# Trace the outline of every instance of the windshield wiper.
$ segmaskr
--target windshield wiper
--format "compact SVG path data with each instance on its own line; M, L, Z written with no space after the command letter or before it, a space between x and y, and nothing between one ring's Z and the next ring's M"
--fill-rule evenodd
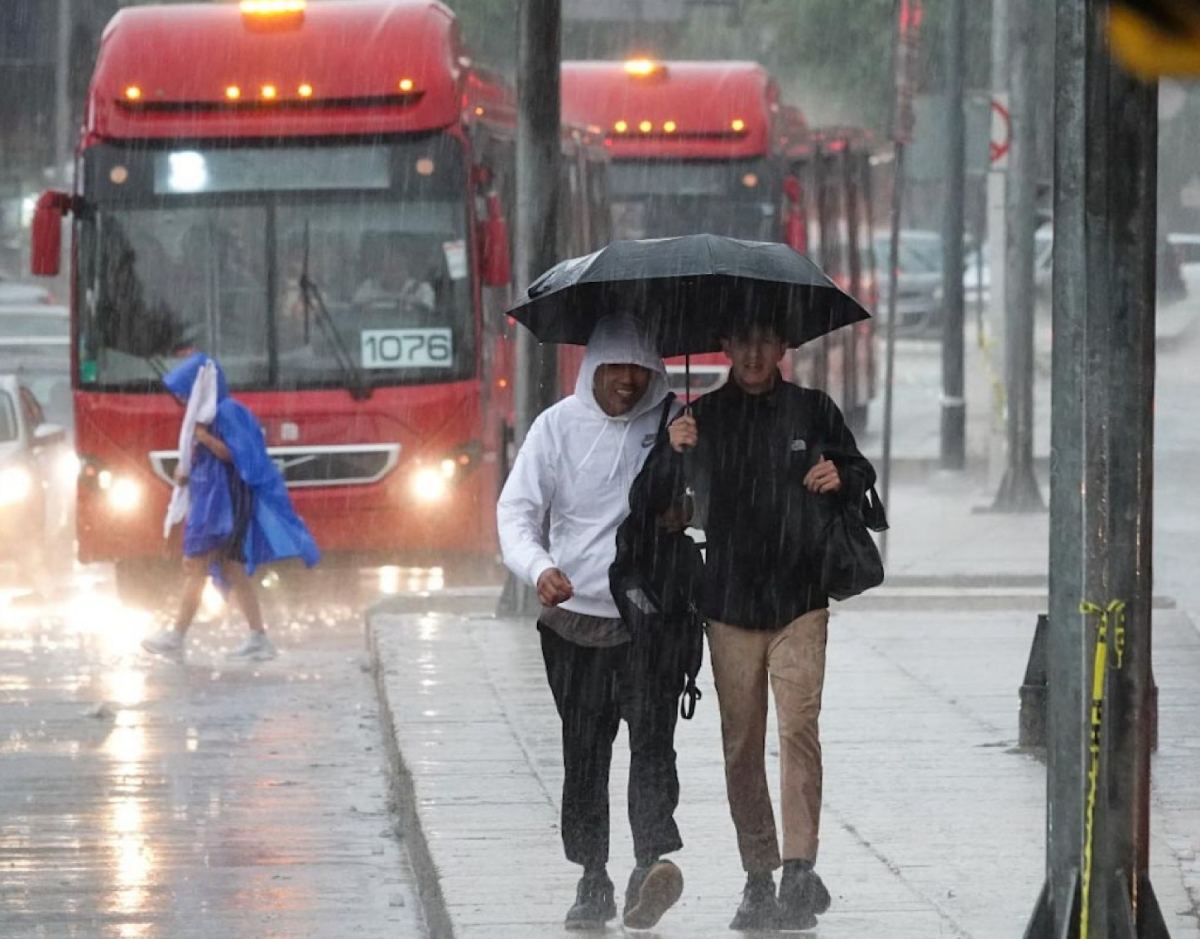
M369 399L373 391L371 384L348 350L332 319L318 286L308 275L309 249L309 226L306 219L303 264L298 283L304 307L306 338L310 311L315 306L322 328L333 347L335 358L347 381L349 392L354 400Z

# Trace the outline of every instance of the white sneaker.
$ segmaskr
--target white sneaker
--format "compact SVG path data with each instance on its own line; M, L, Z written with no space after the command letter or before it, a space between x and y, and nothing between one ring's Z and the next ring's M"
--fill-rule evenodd
M241 646L227 653L227 659L247 661L263 661L274 659L277 655L276 649L264 632L252 631L248 637Z
M183 654L184 644L184 637L180 632L172 628L165 628L142 640L141 645L144 650L154 654L177 658Z

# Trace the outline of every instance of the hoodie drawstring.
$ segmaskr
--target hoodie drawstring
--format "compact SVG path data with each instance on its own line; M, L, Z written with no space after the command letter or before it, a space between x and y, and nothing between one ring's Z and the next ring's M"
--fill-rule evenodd
M611 482L614 478L620 465L629 431L632 425L632 420L621 421L624 425L620 440L615 450L614 459L606 480ZM614 421L606 420L586 453L580 462L578 468L582 470L594 453Z

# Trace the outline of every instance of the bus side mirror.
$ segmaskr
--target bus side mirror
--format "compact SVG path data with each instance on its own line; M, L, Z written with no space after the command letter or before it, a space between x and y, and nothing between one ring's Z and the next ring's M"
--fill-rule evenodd
M787 203L784 222L786 243L795 251L805 253L808 249L808 240L807 225L802 200L802 188L796 176L789 174L783 179L783 188Z
M499 196L493 193L486 196L487 216L480 226L481 242L482 280L485 285L494 287L505 286L511 282L510 248L507 224L501 209Z
M31 274L39 276L56 277L60 270L61 246L61 226L63 217L71 210L72 196L63 191L49 190L42 193L36 203L32 229Z

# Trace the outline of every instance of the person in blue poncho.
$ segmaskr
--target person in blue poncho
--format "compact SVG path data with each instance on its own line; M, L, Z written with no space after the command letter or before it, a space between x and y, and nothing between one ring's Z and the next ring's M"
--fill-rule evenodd
M178 521L184 521L183 548L184 589L175 625L142 641L145 650L162 655L181 655L186 633L197 611L205 582L210 574L232 594L246 618L251 632L244 644L229 654L231 658L257 661L273 658L277 652L268 638L251 575L261 564L296 556L312 567L319 559L319 551L305 525L293 509L282 476L268 454L263 433L252 412L229 395L224 374L216 361L198 352L165 376L162 383L186 408L180 438L180 456L174 492L164 528L165 535Z

